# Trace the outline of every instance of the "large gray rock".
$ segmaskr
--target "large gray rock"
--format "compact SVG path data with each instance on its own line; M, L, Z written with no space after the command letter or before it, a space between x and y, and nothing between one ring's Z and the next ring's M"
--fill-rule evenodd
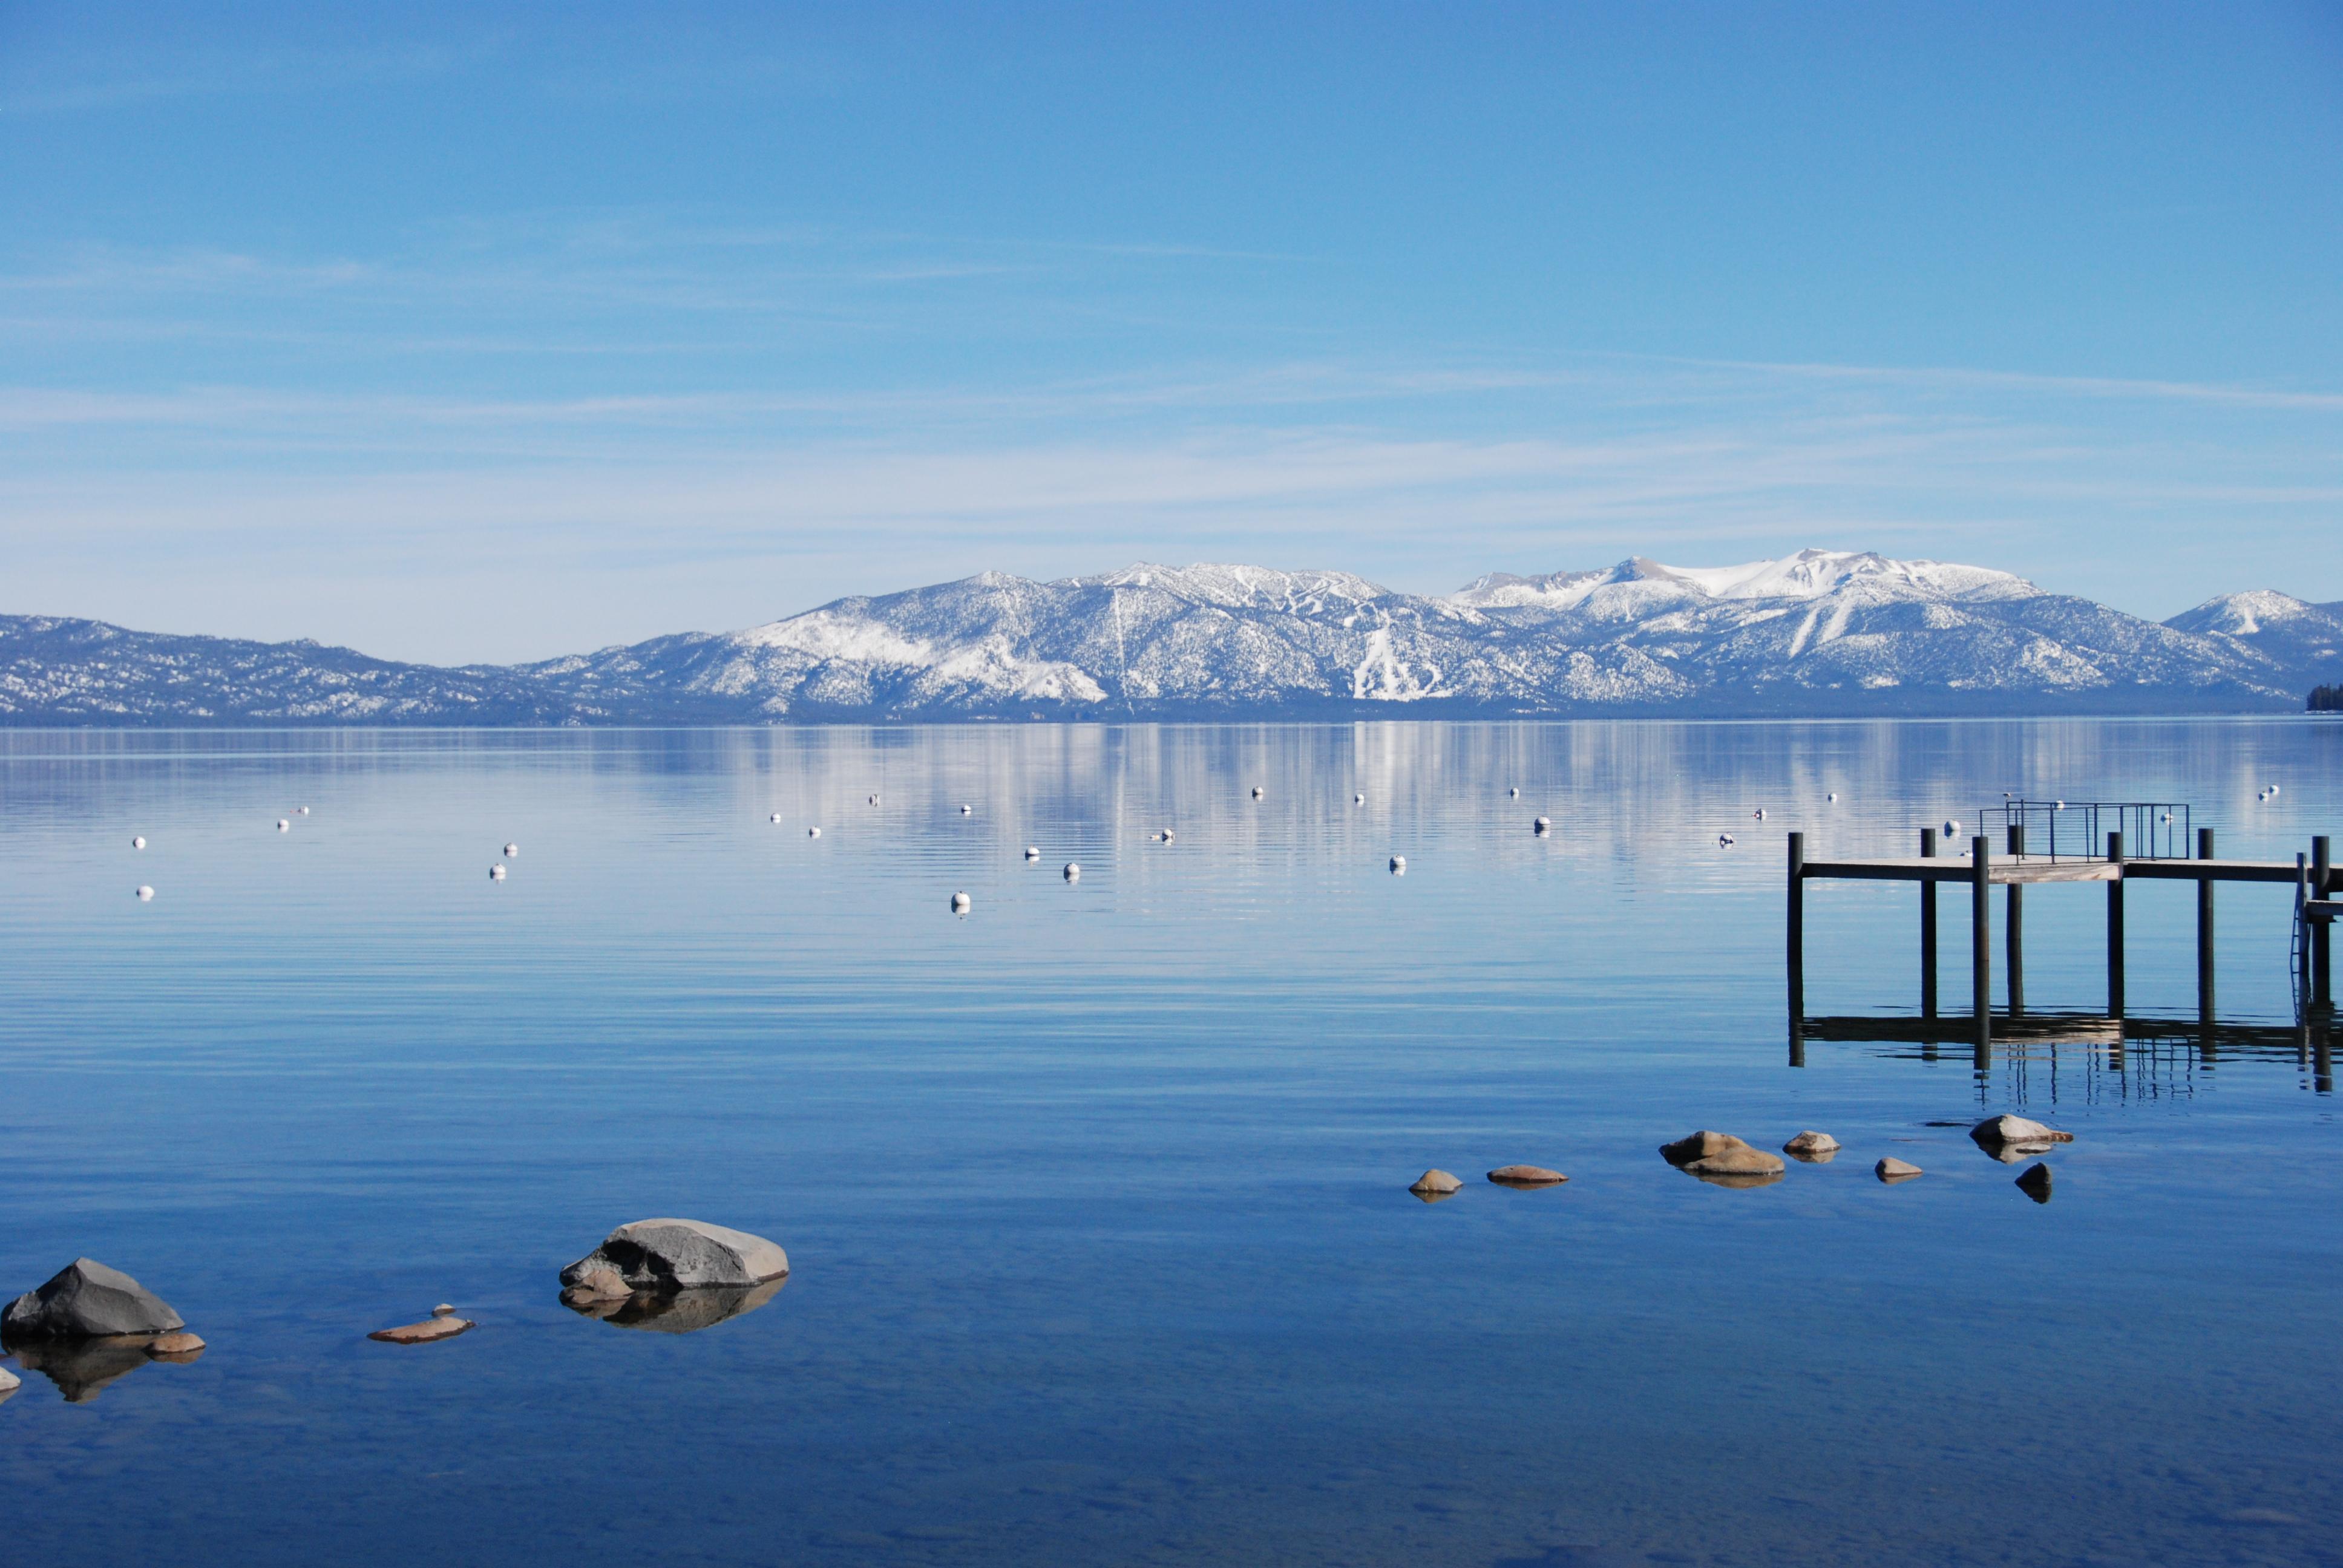
M670 1218L646 1220L619 1227L595 1251L561 1271L562 1283L575 1287L598 1270L609 1269L634 1290L667 1291L711 1286L744 1287L785 1276L790 1268L784 1250L766 1238L695 1221Z
M130 1276L85 1257L75 1261L38 1289L16 1299L0 1317L0 1335L10 1342L86 1338L107 1335L164 1333L186 1326L176 1312Z

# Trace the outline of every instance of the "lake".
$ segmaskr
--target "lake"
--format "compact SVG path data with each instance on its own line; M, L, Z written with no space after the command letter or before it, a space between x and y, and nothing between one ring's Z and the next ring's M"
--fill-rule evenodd
M2343 823L2343 725L2261 721L1058 727L629 732L0 732L2 1292L27 1292L83 1253L136 1274L209 1342L192 1364L138 1364L72 1403L37 1370L0 1409L0 1485L22 1562L326 1563L1632 1564L2343 1563L2341 1139L2326 1082L2291 1049L2290 891L2224 887L2217 921L2224 1041L2030 1042L1975 1072L1966 1046L1813 1039L1792 1068L1784 1012L1784 832L1805 829L1811 856L1908 854L1918 826L1997 809L2003 795L2188 802L2227 855L2284 859ZM780 1241L793 1272L765 1304L696 1332L646 1332L565 1308L555 1276L620 1222L666 1214L735 1226ZM1916 1009L1916 895L1908 885L1809 885L1807 1009L1907 1021ZM2103 893L2055 886L2027 893L2027 1003L2092 1012L2104 1004ZM2129 1006L2147 1019L2195 1016L2194 897L2167 882L2130 890ZM1815 1127L1845 1151L1754 1190L1709 1185L1668 1167L1656 1145L1702 1127L1770 1148ZM2068 1128L2050 1203L2034 1203L1965 1131L2001 1110ZM479 1327L432 1346L367 1342L447 1301ZM1946 1005L1966 1003L1966 895L1944 899ZM1561 1188L1514 1191L1481 1177L1516 1161L1565 1171ZM1429 1166L1466 1179L1445 1202L1406 1191ZM1871 1174L1884 1154L1927 1172L1891 1187Z

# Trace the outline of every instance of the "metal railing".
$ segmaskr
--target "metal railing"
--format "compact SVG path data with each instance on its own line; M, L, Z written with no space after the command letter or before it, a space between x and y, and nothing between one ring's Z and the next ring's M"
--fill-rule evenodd
M2187 803L2038 800L2006 795L1998 809L2004 830L2000 842L2008 843L2007 829L2020 829L2028 858L2088 859L2104 858L2108 831L2122 833L2127 859L2189 859L2195 843L2191 809ZM1994 812L1990 807L1978 817L1982 826Z

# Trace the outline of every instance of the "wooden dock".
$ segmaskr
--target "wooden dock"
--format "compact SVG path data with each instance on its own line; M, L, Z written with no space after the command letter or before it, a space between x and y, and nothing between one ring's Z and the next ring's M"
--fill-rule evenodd
M2107 1018L2120 1022L2125 1014L2125 885L2135 879L2193 882L2197 887L2198 1014L2208 1029L2215 1020L2215 888L2224 882L2275 884L2295 888L2304 919L2299 981L2308 1010L2332 1011L2331 938L2343 878L2332 862L2328 836L2313 838L2308 854L2292 862L2222 859L2216 855L2214 830L2198 829L2195 858L2127 858L2121 833L2108 833L2103 858L2027 856L2023 828L2012 827L2005 855L1996 859L1986 836L1972 837L1967 855L1938 856L1936 829L1923 829L1915 857L1808 861L1802 831L1788 834L1787 983L1794 1061L1798 1061L1805 1026L1804 905L1807 882L1824 880L1887 880L1916 883L1920 890L1922 1020L1932 1029L1937 1017L1937 889L1943 883L1965 884L1971 890L1972 962L1969 1029L1980 1068L1988 1063L1993 1035L1991 889L2005 888L2008 1016L2024 1018L2023 889L2036 884L2097 883L2107 888Z

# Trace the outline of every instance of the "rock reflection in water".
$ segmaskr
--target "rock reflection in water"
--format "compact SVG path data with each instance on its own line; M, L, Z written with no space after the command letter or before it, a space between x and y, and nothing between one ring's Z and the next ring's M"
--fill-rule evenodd
M200 1351L158 1357L150 1355L147 1348L152 1335L124 1335L70 1341L27 1342L12 1347L22 1368L41 1372L54 1382L66 1402L78 1404L91 1402L105 1388L154 1360L181 1364L197 1360Z
M1743 1173L1719 1173L1701 1171L1687 1171L1704 1183L1721 1187L1737 1189L1758 1188L1784 1181L1784 1172L1775 1171Z
M763 1307L789 1281L786 1275L747 1287L703 1287L663 1292L642 1291L622 1298L590 1297L574 1290L563 1292L563 1303L580 1314L621 1327L672 1333L694 1332Z

